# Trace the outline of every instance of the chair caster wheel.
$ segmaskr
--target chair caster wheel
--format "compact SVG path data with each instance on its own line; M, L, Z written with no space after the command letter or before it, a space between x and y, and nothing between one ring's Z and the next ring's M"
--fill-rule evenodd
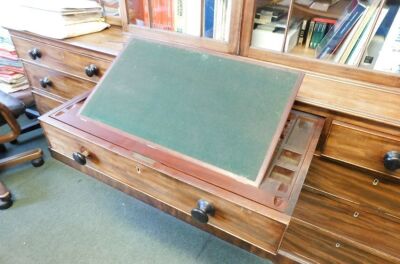
M34 167L39 167L43 165L44 163L44 162L43 158L37 158L39 159L32 160L31 163Z
M10 194L3 198L0 198L0 210L4 210L10 208L12 206L13 202L11 195L11 193L8 193Z

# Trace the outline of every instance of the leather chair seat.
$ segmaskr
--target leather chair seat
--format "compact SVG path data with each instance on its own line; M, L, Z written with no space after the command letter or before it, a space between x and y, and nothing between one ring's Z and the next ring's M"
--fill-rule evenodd
M1 91L0 92L0 102L6 106L12 113L16 118L20 115L24 113L26 107L24 103L20 100L8 94ZM0 114L0 125L2 125L6 123L6 122L2 116Z

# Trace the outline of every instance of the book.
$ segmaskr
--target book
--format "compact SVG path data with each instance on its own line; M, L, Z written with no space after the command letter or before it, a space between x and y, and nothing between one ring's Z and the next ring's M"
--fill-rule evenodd
M385 23L384 23L393 11L392 12L392 8L395 6L391 6L389 7L385 7L382 9L376 24L372 32L371 31L371 36L373 36L369 41L369 42L364 52L363 57L359 66L363 68L368 68L372 69L374 67L376 60L383 45L384 41L384 36L383 36L379 33L379 29L383 27ZM398 10L398 5L397 8Z
M197 36L201 36L202 23L201 12L202 9L201 6L202 3L201 0L173 0L173 27L174 31L190 35Z
M173 9L171 1L167 0L151 0L151 4L150 2L152 13L152 27L157 29L168 30L174 30L173 17Z
M185 29L185 24L186 24L185 20L186 12L186 7L184 6L185 2L185 0L174 0L173 4L174 8L174 30L175 32L184 33ZM144 0L146 1L148 0Z
M311 48L317 49L322 41L326 35L330 30L335 25L337 21L334 19L324 18L318 17L316 17L312 19L315 23L317 23L321 25L317 32L313 43L311 44L313 45Z
M311 39L309 48L315 49L321 40L326 27L326 23L318 22L314 22L317 24L315 24Z
M350 55L350 54L360 37L362 33L365 29L369 22L372 18L377 12L377 10L381 1L377 0L374 2L369 6L368 6L363 14L360 19L360 23L358 23L354 33L351 39L339 61L339 63L344 64L347 60Z
M200 0L186 0L186 26L185 31L184 33L195 36L201 36L201 31L202 25L201 27L202 19L201 17L202 13L202 1Z
M384 7L378 17L378 12L375 12L373 16L368 23L361 35L358 39L349 56L347 60L346 59L346 64L351 65L357 65L361 62L361 58L366 48L369 37L374 35L376 31L377 27L375 26L374 28L374 24L378 26L382 21L387 12L387 8L386 10ZM376 20L376 24L375 23Z
M299 35L297 43L298 45L302 45L305 44L309 24L309 20L305 19L302 20L304 21L302 21L299 33Z
M309 28L307 33L306 42L305 46L307 47L311 46L310 45L311 40L315 25L315 21L311 20L309 24Z
M214 39L223 41L227 41L229 37L230 25L230 14L232 2L232 0L215 0L214 11L214 26L213 31L214 35Z
M203 32L203 36L209 38L213 38L214 34L214 12L215 0L204 0L204 19Z
M389 29L381 50L374 66L375 70L385 71L393 73L400 73L400 9L398 9L393 21Z
M343 41L354 26L367 8L361 3L357 3L354 8L351 9L338 24L335 28L335 30L331 30L325 39L321 42L321 46L317 53L317 59L321 59L328 56L334 52ZM352 5L352 3L349 4Z

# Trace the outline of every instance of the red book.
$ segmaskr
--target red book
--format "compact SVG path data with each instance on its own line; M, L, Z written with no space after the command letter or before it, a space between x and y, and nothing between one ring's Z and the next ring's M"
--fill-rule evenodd
M337 20L333 19L325 18L320 18L319 17L311 19L316 22L331 24L336 24Z
M173 30L173 9L172 0L153 0L151 1L152 21L152 27L155 28L166 30Z

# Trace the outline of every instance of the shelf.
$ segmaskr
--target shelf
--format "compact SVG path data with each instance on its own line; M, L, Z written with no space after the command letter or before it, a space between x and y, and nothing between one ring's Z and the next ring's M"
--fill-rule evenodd
M311 58L315 58L315 49L313 49L303 46L297 45L291 51L287 52L294 55L299 55L299 56Z
M335 19L338 19L343 15L344 11L350 2L347 0L340 0L339 2L331 6L326 12L312 9L308 7L294 3L293 7L295 9L311 15L318 16Z

